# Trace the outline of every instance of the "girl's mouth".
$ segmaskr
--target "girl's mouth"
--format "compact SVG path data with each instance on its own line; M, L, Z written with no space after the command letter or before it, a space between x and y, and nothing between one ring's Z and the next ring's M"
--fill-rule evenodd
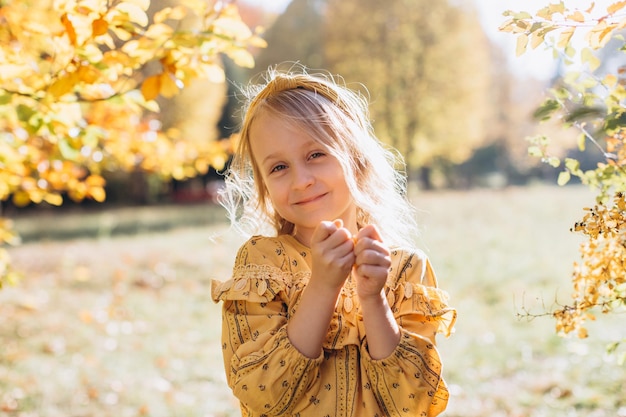
M316 201L322 198L328 194L326 193L322 193L324 194L317 195L310 198L307 198L299 201L294 204L298 205L303 205L311 203Z

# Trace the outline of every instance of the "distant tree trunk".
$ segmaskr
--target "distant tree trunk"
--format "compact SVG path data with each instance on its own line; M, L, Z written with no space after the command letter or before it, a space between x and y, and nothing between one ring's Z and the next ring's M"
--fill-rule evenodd
M419 170L420 183L421 185L424 190L432 190L433 188L432 180L431 173L432 175L432 170L430 166L422 166Z

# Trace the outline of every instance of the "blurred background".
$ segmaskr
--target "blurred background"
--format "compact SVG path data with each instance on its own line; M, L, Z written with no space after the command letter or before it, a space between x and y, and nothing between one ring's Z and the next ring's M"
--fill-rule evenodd
M546 312L569 301L571 272L582 238L569 230L583 215L582 207L594 204L594 192L575 182L565 187L555 187L558 170L528 155L529 136L550 135L553 154L578 158L583 168L596 166L602 154L578 151L575 131L554 122L540 122L531 116L546 97L546 91L563 77L563 63L543 46L516 57L514 36L497 31L507 9L536 11L548 2L523 0L396 0L384 2L372 0L240 0L236 2L241 19L251 28L259 27L268 46L252 48L256 66L244 69L226 56L220 58L227 78L224 84L199 81L172 99L160 99L160 122L190 140L228 144L239 125L240 90L271 65L297 63L343 76L348 85L369 96L375 129L380 139L398 149L406 158L411 197L419 211L422 231L416 240L432 259L441 284L460 313L455 335L439 341L452 398L445 416L612 416L626 416L626 370L607 346L626 337L620 316L607 317L589 325L590 339L557 336L553 319ZM196 175L166 176L150 170L104 170L106 201L65 201L62 205L2 202L2 214L12 219L22 243L8 248L19 282L0 289L0 417L161 416L213 417L238 415L238 407L226 385L221 357L219 308L210 300L210 280L228 280L235 252L244 239L228 230L225 213L215 200L225 164ZM151 10L175 2L151 1Z

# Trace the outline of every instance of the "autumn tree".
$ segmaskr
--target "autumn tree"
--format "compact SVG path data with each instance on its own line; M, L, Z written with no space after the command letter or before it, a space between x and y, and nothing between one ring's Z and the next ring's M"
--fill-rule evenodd
M381 139L395 147L404 155L410 170L414 173L421 168L424 186L429 186L431 169L437 167L438 161L458 163L467 159L475 148L484 143L488 107L490 63L488 42L474 10L469 5L459 5L446 1L411 0L395 0L382 3L375 0L328 0L326 24L324 34L326 39L325 54L331 70L344 76L348 82L360 82L366 85L371 98L371 111L377 133Z
M262 49L256 59L256 66L253 71L264 71L269 67L284 62L298 62L310 68L320 69L327 67L324 58L324 34L325 4L327 0L292 0L284 11L265 32L263 38L268 42L268 48Z
M225 162L228 142L190 141L180 129L163 129L158 98L173 98L194 80L205 79L222 84L225 78L220 58L224 53L240 66L249 67L254 63L247 47L265 44L240 19L235 5L222 1L210 2L183 0L147 15L150 0L9 0L0 4L0 202L10 199L17 207L33 203L63 204L64 198L79 201L88 198L100 201L105 199L103 172L142 170L180 179L187 178L206 171L210 165L220 166ZM0 285L14 279L6 251L0 247ZM18 238L11 230L9 219L0 218L0 244L17 242Z
M605 313L623 311L626 306L626 161L626 66L623 53L626 49L623 32L626 22L626 1L615 1L603 9L588 1L587 7L569 8L561 1L542 8L535 13L507 11L501 29L517 37L517 55L523 54L528 48L543 46L551 48L557 58L563 61L566 71L561 81L549 90L550 96L534 114L541 120L557 119L566 127L573 127L579 131L578 140L571 145L584 153L593 153L599 160L593 169L583 169L579 159L563 157L553 152L550 138L544 135L532 138L528 153L561 170L557 182L562 186L575 178L597 191L596 201L589 204L580 220L573 225L572 230L587 237L580 247L580 260L575 261L572 276L573 302L551 313L556 319L558 332L564 334L575 332L581 337L587 337L586 321L594 318L597 311ZM611 56L614 64L602 66L600 51L604 49L604 57Z

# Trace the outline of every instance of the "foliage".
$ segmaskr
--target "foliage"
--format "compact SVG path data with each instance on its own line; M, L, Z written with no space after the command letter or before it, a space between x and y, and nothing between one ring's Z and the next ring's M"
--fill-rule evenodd
M363 82L371 94L371 111L378 137L399 150L413 169L433 165L437 159L457 163L467 160L475 148L484 144L487 115L491 66L489 44L476 16L476 11L466 4L462 5L448 1L412 1L398 0L382 3L375 0L359 1L329 0L327 8L328 15L325 33L332 43L328 42L325 51L329 67L346 78L350 82Z
M180 179L206 172L210 165L219 167L224 164L229 144L224 142L199 141L191 142L176 129L163 130L158 118L159 108L157 97L171 98L195 79L204 78L216 83L224 83L224 72L220 63L220 54L225 54L240 66L253 66L253 60L247 48L252 45L263 46L263 42L240 19L236 7L228 2L184 0L148 15L149 0L13 0L0 2L0 202L10 198L18 207L33 203L62 204L64 195L76 202L88 198L101 202L105 199L103 172L142 170ZM0 228L0 244L11 242L4 222ZM7 264L3 257L0 261L0 281L7 279L2 272Z
M268 28L263 37L267 42L269 46L258 54L254 59L260 72L281 62L298 62L310 68L328 68L324 59L324 44L331 40L326 36L319 36L324 33L325 7L326 0L291 0L285 10Z
M552 313L557 321L557 331L564 334L576 331L580 337L587 337L586 320L595 318L593 311L598 309L604 313L623 311L626 306L626 203L623 196L626 191L626 110L624 106L626 98L626 66L622 65L599 71L603 63L599 53L613 43L617 44L616 51L607 51L612 55L617 51L624 53L626 46L622 32L626 24L626 1L611 2L605 10L598 10L593 2L586 8L567 8L562 0L542 8L533 15L526 12L506 11L507 20L499 29L517 36L517 55L523 54L527 49L544 45L552 49L557 57L570 69L561 82L550 90L551 96L534 112L537 118L543 120L558 118L564 126L577 128L580 132L577 147L582 152L597 152L601 160L594 169L583 170L577 158L562 158L550 153L550 140L544 136L532 138L528 153L555 167L564 166L558 178L558 185L566 185L573 176L597 191L597 204L592 208L587 208L583 219L575 224L572 230L587 236L580 248L581 261L575 263L572 277L573 291L573 304ZM585 35L577 43L575 35Z

